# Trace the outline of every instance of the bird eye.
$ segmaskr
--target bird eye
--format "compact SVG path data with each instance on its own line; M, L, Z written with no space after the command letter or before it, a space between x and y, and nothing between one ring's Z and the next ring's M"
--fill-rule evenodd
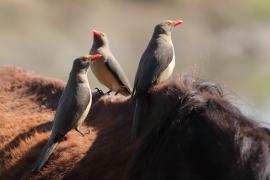
M84 55L82 59L85 61L88 61L91 57L91 55Z
M172 20L168 20L167 23L168 26L172 26L173 25L173 21Z

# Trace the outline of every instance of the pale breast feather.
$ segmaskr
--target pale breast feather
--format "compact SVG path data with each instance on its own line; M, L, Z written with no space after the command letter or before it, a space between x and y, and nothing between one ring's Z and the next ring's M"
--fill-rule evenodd
M79 96L77 100L78 100L77 105L78 110L77 111L77 117L74 123L76 127L80 126L85 119L89 112L91 106L92 100L90 88L88 83L83 83L79 88L78 86L77 96Z
M172 74L174 70L175 66L175 56L173 56L173 58L167 68L164 68L166 69L162 72L161 73L157 80L157 83L160 83L168 79Z
M78 120L75 126L78 127L83 123L87 116L89 112L91 107L92 101L91 91L89 86L88 84L87 90L85 89L86 92L84 92L88 95L85 96L85 100L82 105L81 114L81 115Z

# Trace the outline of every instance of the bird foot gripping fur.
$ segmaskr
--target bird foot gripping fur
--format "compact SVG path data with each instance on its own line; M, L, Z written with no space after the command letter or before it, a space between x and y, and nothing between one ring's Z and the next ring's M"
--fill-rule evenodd
M111 95L109 94L113 91L111 90L110 90L106 92L106 95Z
M111 95L109 94L113 91L111 90L110 90L105 93L100 89L99 88L95 88L95 89L97 92L97 94L98 92L100 96L107 95ZM120 92L115 92L115 97L118 93Z
M98 94L101 96L105 94L101 89L97 88L94 89L98 92L96 93L100 93Z
M91 131L89 130L86 132L82 132L79 128L75 128L75 130L79 133L81 133L79 134L83 137L86 135L91 133Z

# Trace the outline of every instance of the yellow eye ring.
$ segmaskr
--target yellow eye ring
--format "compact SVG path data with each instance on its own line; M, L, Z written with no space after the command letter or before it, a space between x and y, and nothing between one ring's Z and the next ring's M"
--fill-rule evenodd
M170 26L171 26L175 23L171 20L167 20L167 24Z
M87 54L83 56L83 60L87 61L88 60L91 58L91 55Z

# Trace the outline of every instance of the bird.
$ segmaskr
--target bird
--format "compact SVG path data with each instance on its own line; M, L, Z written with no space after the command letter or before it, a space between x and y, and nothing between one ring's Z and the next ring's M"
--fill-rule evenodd
M99 53L94 55L87 55L77 58L73 61L73 65L71 70L67 84L60 98L56 111L54 118L52 130L51 134L47 142L43 148L40 152L39 156L32 170L33 172L40 171L57 145L71 129L75 129L78 132L83 136L90 132L83 133L80 129L80 127L84 121L90 109L92 101L92 96L89 83L88 84L87 72L91 63L102 57Z
M116 96L119 93L125 96L127 96L131 95L131 91L132 89L129 81L123 69L117 60L112 53L109 45L109 41L107 35L103 32L93 30L93 43L89 54L93 54L97 53L101 54L104 57L98 60L93 63L92 63L90 67L93 73L94 74L101 84L105 85L109 90L106 94L108 94L112 91L114 91ZM101 94L104 94L100 89L96 88Z
M147 47L141 57L137 70L135 78L134 83L132 94L132 98L135 105L132 123L131 130L131 138L135 139L138 137L140 129L140 122L142 118L144 113L148 107L148 93L149 89L155 85L159 84L167 79L172 75L175 65L175 56L174 49L171 37L171 33L174 28L179 25L182 24L183 20L179 19L174 21L172 20L167 20L163 21L155 26L151 39Z

